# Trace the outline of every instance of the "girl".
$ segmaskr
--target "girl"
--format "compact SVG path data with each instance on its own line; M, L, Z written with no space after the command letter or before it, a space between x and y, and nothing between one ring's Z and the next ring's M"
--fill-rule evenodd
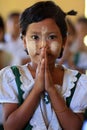
M20 20L21 36L24 42L25 48L27 48L29 54L32 61L26 65L21 66L17 66L7 67L1 70L0 75L0 102L3 103L4 123L4 130L21 130L25 129L32 130L63 130L61 129L68 130L80 130L82 126L83 120L83 114L87 105L87 91L86 87L87 83L87 77L83 74L81 75L78 71L74 70L70 70L62 67L62 66L55 65L55 61L58 56L60 56L61 51L64 46L66 39L67 28L65 20L66 13L63 12L56 4L51 1L41 1L43 2L38 2L26 9L24 11L21 15ZM79 79L77 78L79 75Z

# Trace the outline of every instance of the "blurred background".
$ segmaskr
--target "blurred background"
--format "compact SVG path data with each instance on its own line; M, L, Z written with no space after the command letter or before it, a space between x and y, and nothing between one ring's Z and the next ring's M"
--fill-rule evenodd
M52 0L57 4L66 12L73 10L77 11L77 15L72 16L68 16L66 21L67 23L68 30L67 35L67 39L66 43L62 57L57 59L57 64L64 65L69 68L78 70L82 73L83 73L87 74L87 0ZM39 0L0 0L0 69L9 65L21 64L25 64L30 61L29 55L27 55L26 51L23 45L23 42L20 37L20 33L18 24L19 20L19 17L22 11L26 8L30 6ZM2 126L3 121L3 117L2 106L0 103L0 130L3 130L3 124ZM86 129L82 129L85 130L87 130L87 126Z
M0 13L4 18L5 19L6 19L8 14L13 11L20 11L20 12L24 10L26 7L30 6L34 3L38 1L39 0L13 0L15 1L9 0L0 0ZM78 14L78 16L83 15L84 15L85 12L86 0L69 0L71 1L67 0L52 0L54 1L59 5L60 5L61 8L66 12L72 9L77 10ZM77 18L75 17L76 18L71 18L74 20Z

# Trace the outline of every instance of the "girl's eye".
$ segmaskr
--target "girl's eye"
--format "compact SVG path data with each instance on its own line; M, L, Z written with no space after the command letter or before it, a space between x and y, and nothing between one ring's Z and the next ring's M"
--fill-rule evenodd
M49 38L51 40L53 40L57 38L57 36L55 35L50 35Z
M40 37L36 35L32 35L31 38L35 40L38 40L39 38Z

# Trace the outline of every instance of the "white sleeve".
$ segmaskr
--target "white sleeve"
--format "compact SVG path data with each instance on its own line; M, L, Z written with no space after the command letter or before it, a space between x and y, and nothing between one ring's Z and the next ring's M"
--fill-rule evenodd
M78 81L75 92L72 99L70 106L71 108L74 112L79 112L77 113L81 112L84 112L87 107L87 76L83 74L82 74Z
M3 69L0 71L0 103L18 103L18 97L17 99L18 95L18 91L17 86L15 81L15 77L10 67L7 67Z

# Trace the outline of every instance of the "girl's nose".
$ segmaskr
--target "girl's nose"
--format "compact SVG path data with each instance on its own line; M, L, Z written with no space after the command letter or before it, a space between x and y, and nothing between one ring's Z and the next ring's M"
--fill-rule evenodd
M42 40L41 43L41 47L39 48L46 48L48 45L47 40Z

